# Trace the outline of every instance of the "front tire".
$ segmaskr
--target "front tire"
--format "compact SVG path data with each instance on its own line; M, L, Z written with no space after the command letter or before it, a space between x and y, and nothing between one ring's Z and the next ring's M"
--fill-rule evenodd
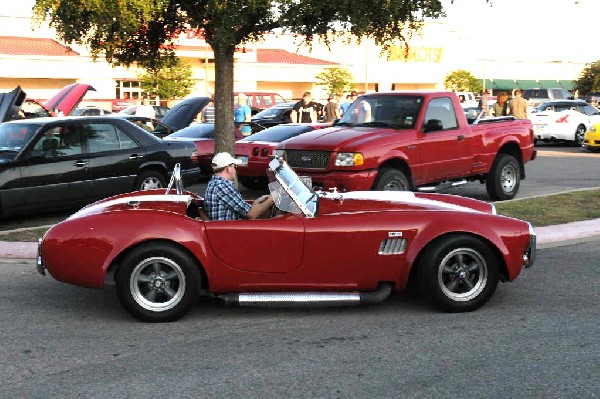
M512 155L506 154L499 154L486 178L486 187L488 194L492 200L508 200L514 198L518 191L520 184L520 169L518 161Z
M489 246L479 238L466 235L456 235L449 238L438 240L428 247L420 257L417 273L417 277L421 293L430 304L442 310L449 312L463 312L475 310L485 304L492 296L496 290L499 278L499 263L496 256Z
M188 254L172 245L164 243L144 244L134 249L126 255L116 274L116 284L118 297L123 307L133 316L140 320L150 322L168 322L177 320L189 312L198 298L201 275L194 259Z
M411 191L411 186L409 180L405 174L401 171L397 169L387 168L382 168L379 172L379 174L372 190L379 191Z

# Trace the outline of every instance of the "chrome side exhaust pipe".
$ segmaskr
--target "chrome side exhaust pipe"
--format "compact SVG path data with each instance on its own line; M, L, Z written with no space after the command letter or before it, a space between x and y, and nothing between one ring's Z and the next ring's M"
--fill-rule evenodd
M272 292L250 293L230 293L217 296L217 298L222 300L225 305L233 305L251 307L262 307L273 308L294 307L305 308L328 307L354 306L362 304L375 303L383 301L391 294L392 288L392 283L380 283L378 290L371 292Z

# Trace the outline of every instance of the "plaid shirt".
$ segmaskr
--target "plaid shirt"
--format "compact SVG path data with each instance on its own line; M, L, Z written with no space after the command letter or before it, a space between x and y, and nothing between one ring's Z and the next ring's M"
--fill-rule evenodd
M241 195L232 182L218 175L213 175L207 186L204 202L205 211L211 220L235 220L243 218L245 219L247 214L251 207L251 205L244 201Z

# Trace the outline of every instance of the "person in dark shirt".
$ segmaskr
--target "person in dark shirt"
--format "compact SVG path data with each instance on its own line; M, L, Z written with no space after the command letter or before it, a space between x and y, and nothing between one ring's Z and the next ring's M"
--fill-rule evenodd
M294 106L290 114L290 116L292 123L317 123L317 118L316 103L313 102L311 93L307 91L303 95L302 100L298 101Z

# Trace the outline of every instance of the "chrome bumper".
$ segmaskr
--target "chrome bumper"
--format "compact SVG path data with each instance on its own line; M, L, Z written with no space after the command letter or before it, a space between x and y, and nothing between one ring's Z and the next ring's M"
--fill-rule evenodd
M46 275L45 270L45 265L44 267L41 251L41 246L42 240L41 237L38 241L37 255L36 258L36 266L37 270L40 274L45 276Z

